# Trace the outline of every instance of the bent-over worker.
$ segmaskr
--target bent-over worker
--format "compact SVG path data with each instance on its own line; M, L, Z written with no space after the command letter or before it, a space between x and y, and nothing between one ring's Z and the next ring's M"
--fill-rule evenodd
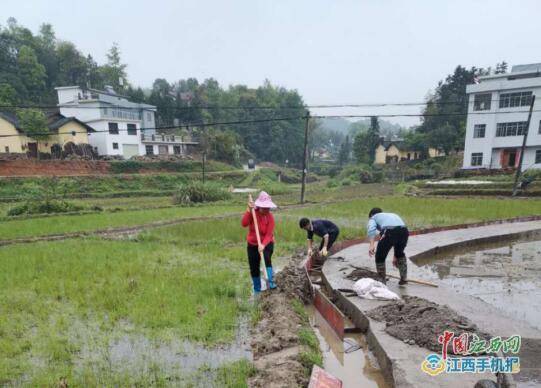
M385 260L391 248L394 248L394 253L393 264L398 267L400 275L399 285L405 285L407 282L407 259L404 251L407 245L409 236L409 232L403 220L397 214L391 213L384 213L382 209L375 207L369 213L369 220L367 226L367 234L370 240L369 253L371 257L375 255L376 268L382 282L386 283L386 269ZM375 245L377 237L379 231L380 236L376 250Z
M299 222L299 226L307 231L308 251L308 256L311 256L313 252L313 238L314 234L322 238L319 248L319 254L325 258L339 235L339 229L332 221L321 219L317 219L312 221L307 218L302 218Z
M248 207L242 218L241 223L242 227L248 227L247 242L247 253L253 285L254 293L258 294L261 290L260 265L260 252L263 253L269 286L272 289L276 288L273 278L273 271L271 259L274 247L274 231L275 223L274 218L270 210L278 207L273 203L270 195L263 191L259 195L255 202L248 201ZM255 207L255 213L260 235L261 244L258 243L254 222L251 211Z

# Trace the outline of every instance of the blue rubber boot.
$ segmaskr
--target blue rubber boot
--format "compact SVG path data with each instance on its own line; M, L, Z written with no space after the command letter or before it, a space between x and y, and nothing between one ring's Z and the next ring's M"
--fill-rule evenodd
M276 288L276 284L274 283L273 272L273 268L271 267L266 267L266 271L270 289L274 289Z
M261 282L260 277L252 277L253 286L254 294L255 295L259 294L261 291Z

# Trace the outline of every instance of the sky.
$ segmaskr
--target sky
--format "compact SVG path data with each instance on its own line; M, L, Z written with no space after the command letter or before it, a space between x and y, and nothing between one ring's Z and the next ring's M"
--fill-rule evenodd
M232 0L228 1L192 0L132 0L128 1L96 0L1 0L0 23L4 24L9 16L15 17L19 23L37 32L41 23L52 23L58 38L71 41L85 54L90 54L100 63L106 62L106 53L114 41L119 44L130 82L135 85L148 88L156 78L165 78L171 82L191 77L201 80L212 77L223 85L240 84L256 87L268 79L274 84L298 90L307 104L386 103L423 102L429 92L457 66L493 67L504 59L509 65L541 62L541 22L541 0L359 0L355 1L343 0ZM420 106L352 109L315 109L314 114L390 114L419 113ZM389 120L404 125L415 125L419 119L402 117Z

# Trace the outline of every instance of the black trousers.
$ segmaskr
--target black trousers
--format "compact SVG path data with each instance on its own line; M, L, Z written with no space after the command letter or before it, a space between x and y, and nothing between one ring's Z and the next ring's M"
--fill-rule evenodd
M258 246L247 244L247 252L250 269L251 277L260 277L260 255L258 250ZM264 255L265 267L271 267L272 265L271 259L273 252L274 247L274 243L272 242L266 245L263 253Z
M339 230L335 230L337 231L331 231L329 234L328 242L327 247L327 249L329 252L334 243L337 239L339 234ZM322 238L319 249L320 250L323 248L324 244L324 238Z
M397 259L405 257L404 251L407 245L408 240L409 236L409 230L405 227L397 227L392 229L388 229L384 231L383 236L378 243L376 251L375 259L376 263L384 263L389 252L391 248L394 248L394 254Z

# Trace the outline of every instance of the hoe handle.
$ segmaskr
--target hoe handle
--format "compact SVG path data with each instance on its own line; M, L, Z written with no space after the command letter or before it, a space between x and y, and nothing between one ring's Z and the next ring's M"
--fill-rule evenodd
M254 227L258 244L258 251L261 244L261 240L260 235L259 228L255 212L255 210L252 206L251 211L251 212L254 224ZM264 256L263 252L259 251L260 257L264 264ZM263 271L265 281L268 281L267 276L265 271ZM253 195L249 194L249 202L253 202L252 196Z

